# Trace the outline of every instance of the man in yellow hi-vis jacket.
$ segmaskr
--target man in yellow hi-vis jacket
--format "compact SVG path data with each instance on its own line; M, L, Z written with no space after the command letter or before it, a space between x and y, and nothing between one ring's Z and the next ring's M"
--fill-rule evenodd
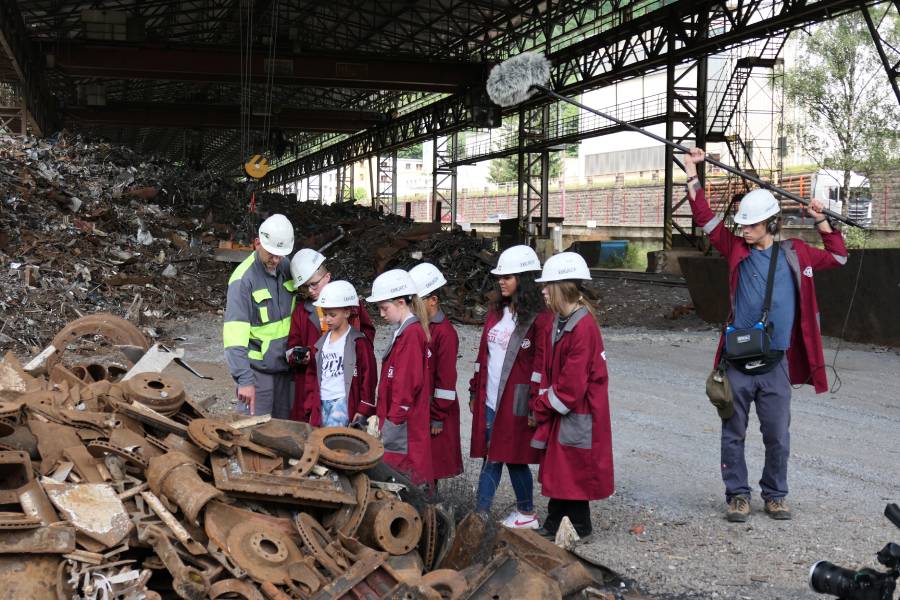
M229 280L223 330L223 340L227 365L236 384L240 412L252 415L270 414L276 418L289 419L293 394L293 379L286 359L287 341L295 298L293 282L286 257L293 249L294 238L292 225L284 215L274 214L260 225L258 237L254 243L256 250L235 269Z

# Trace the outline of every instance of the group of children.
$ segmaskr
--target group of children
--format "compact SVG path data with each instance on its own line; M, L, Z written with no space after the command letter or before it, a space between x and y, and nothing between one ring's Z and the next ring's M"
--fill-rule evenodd
M543 536L554 537L563 517L568 516L580 538L592 533L588 501L607 497L613 493L613 468L605 351L592 305L583 295L582 282L591 278L583 257L569 251L550 257L543 266L530 246L513 246L502 253L492 274L496 277L498 297L487 314L470 383L469 407L472 413L471 457L484 459L477 490L477 511L488 514L505 464L516 495L516 508L502 523L508 527L538 529ZM396 327L377 376L373 342L376 329L351 283L333 279L322 254L306 248L295 255L289 267L297 289L305 289L308 300L298 304L292 316L285 359L294 367L295 393L291 417L318 426L348 426L377 415L387 462L419 484L435 486L438 480L462 474L459 405L456 390L459 341L454 327L441 310L440 293L447 281L437 267L424 262L407 271L394 268L375 278L367 302L376 304L383 319ZM531 466L538 463L543 495L549 497L548 514L542 526L534 513Z

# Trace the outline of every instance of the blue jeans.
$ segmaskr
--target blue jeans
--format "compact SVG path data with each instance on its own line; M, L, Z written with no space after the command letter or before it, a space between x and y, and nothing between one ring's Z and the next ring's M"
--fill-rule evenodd
M531 471L528 464L507 464L506 465L515 495L517 508L520 512L529 513L533 512L533 480ZM476 510L486 512L490 510L498 486L502 475L502 470L504 463L491 461L484 459L478 482ZM486 414L486 431L488 446L495 417L495 410L485 406Z

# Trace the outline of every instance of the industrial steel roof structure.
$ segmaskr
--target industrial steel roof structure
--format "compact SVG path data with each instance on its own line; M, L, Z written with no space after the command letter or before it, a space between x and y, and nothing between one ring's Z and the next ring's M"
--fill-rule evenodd
M551 103L541 99L502 111L504 119L518 119L518 135L501 148L482 152L459 147L454 132L497 124L501 111L486 99L483 87L490 66L527 49L545 52L553 62L552 86L561 93L574 94L665 68L670 75L667 94L625 116L636 124L666 123L671 136L675 121L687 124L688 138L699 143L725 136L743 81L737 67L720 104L707 107L706 56L753 42L760 52L739 69L770 68L788 31L873 4L854 0L331 0L10 0L0 3L0 77L20 99L14 105L0 92L0 127L47 134L63 126L89 131L143 151L236 174L249 152L266 149L276 167L261 183L276 188L335 168L342 172L356 160L377 156L380 169L389 172L396 149L428 139L436 141L434 198L455 213L455 166L496 155L520 155L520 218L539 207L546 234L547 152L555 144L615 130L604 122L567 127L555 121ZM668 245L673 227L690 236L689 226L679 226L670 168L666 176ZM897 88L898 60L878 45L892 84ZM378 198L393 198L396 211L396 194L388 187Z

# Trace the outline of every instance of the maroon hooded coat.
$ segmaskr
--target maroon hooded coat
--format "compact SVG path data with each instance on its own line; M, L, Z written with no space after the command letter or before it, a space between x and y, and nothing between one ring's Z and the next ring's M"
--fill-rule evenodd
M345 339L344 358L344 388L347 399L348 415L351 421L357 412L367 417L375 414L376 398L377 366L373 347L367 336L351 326ZM327 334L323 334L315 345L315 369L307 369L307 378L305 384L305 390L307 395L306 404L310 409L308 422L315 427L321 426L321 401L320 388L322 373L322 363L321 350L327 338Z
M827 392L828 386L813 275L814 271L836 268L846 264L848 254L841 234L838 230L830 233L820 232L825 250L810 246L801 240L793 238L779 242L792 273L799 293L797 305L798 314L794 321L790 344L787 355L790 380L793 385L812 384L817 393ZM727 229L720 218L713 213L706 200L704 190L698 189L694 199L690 201L694 219L709 237L711 243L728 262L730 298L732 310L728 322L732 320L741 262L751 254L747 242ZM718 366L724 344L724 334L720 339L714 364Z
M288 349L299 346L310 347L310 359L308 364L292 366L294 370L295 394L291 414L293 420L309 422L311 410L316 407L307 406L308 395L305 388L307 380L316 377L314 365L316 349L315 345L324 332L316 309L310 299L297 304L291 317L291 324L288 339ZM360 331L374 344L375 328L361 299L356 313L351 319L351 326Z
M549 311L543 311L530 321L517 323L510 339L500 376L499 395L490 444L486 440L486 408L488 369L488 333L500 320L502 313L492 309L487 315L475 364L475 372L470 382L470 392L473 411L470 456L474 458L487 457L489 461L516 464L537 464L541 454L529 445L534 431L528 424L528 414L532 410L542 378L544 346L548 338L553 318Z
M434 481L432 462L430 426L430 413L431 379L428 355L430 351L423 328L414 315L401 325L395 338L382 357L381 373L378 388L376 412L379 420L385 452L384 461L398 470L405 473L417 484Z
M609 497L614 491L613 461L608 391L608 377L604 347L599 328L587 309L581 307L569 319L560 333L556 335L556 323L551 327L550 345L545 357L546 389L542 390L535 405L535 416L540 424L538 434L532 442L533 447L547 447L542 454L538 478L542 485L541 495L556 499L579 500L594 500Z
M456 390L457 376L458 334L451 323L440 310L431 320L430 327L432 356L429 362L432 376L431 417L432 424L440 423L442 427L441 433L431 438L434 479L441 479L455 476L463 472L460 435L460 411Z

